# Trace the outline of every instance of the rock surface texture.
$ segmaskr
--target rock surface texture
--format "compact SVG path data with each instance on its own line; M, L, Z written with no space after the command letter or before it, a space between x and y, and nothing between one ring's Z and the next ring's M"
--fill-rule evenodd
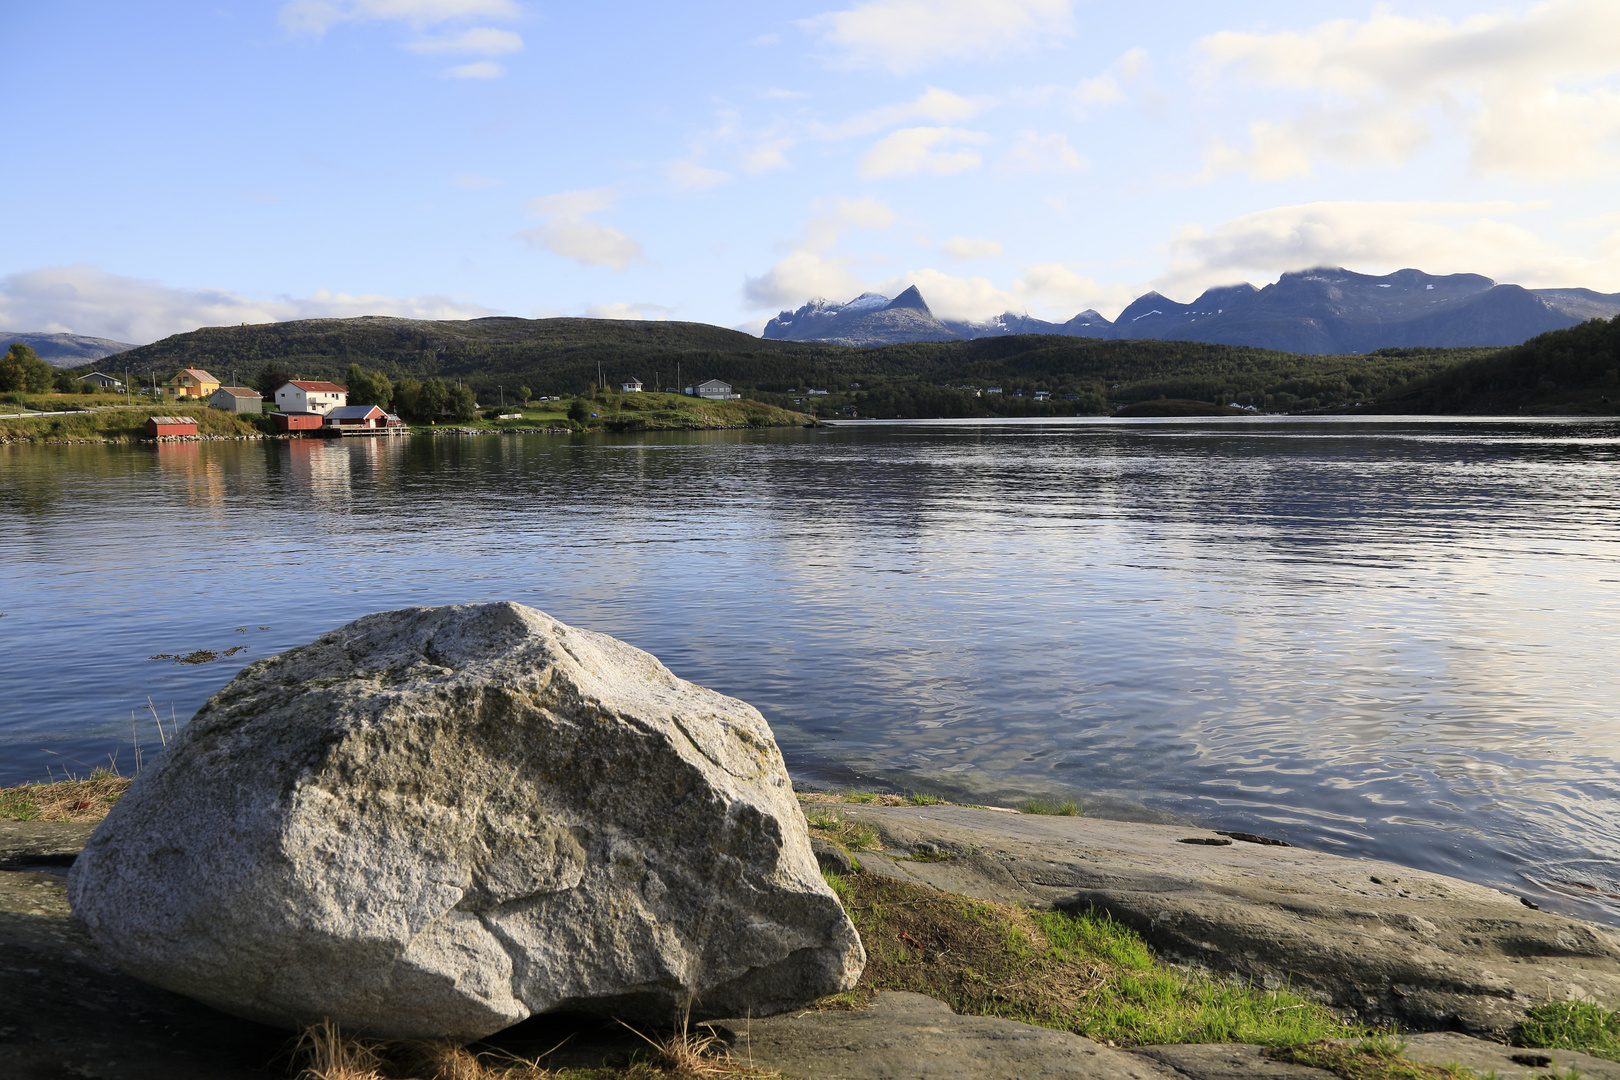
M94 834L68 877L72 912L119 968L247 1019L292 1026L329 1016L355 1029L387 1037L481 1037L538 1012L569 1008L665 1022L691 1000L693 1017L776 1012L853 985L865 961L858 936L820 874L784 766L766 722L751 706L676 678L653 657L605 635L570 628L529 607L505 603L410 609L367 616L288 653L251 665L200 710L159 767L143 773Z
M1079 818L1041 817L951 806L842 808L848 818L876 826L884 852L858 854L862 868L981 898L1082 910L1099 908L1140 933L1160 954L1271 988L1282 985L1368 1022L1396 1020L1407 1030L1461 1029L1483 1034L1511 1030L1531 1006L1553 1000L1588 1000L1612 1009L1620 1005L1620 943L1609 931L1577 919L1526 907L1514 896L1461 880L1407 868L1302 849L1241 842L1193 828ZM916 851L949 855L944 861L916 861L905 857Z

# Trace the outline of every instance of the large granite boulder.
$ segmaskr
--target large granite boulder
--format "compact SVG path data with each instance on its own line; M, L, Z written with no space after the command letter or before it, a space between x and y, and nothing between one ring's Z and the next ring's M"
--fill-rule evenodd
M202 707L159 766L142 774L91 838L68 879L72 910L114 962L133 975L246 1018L288 1026L330 1017L356 1030L389 1037L481 1037L543 1010L577 1009L657 1022L690 1008L692 1016L771 1014L853 985L865 961L858 936L821 876L780 754L763 716L745 703L678 679L650 654L514 603L410 609L367 616L292 651L251 665Z

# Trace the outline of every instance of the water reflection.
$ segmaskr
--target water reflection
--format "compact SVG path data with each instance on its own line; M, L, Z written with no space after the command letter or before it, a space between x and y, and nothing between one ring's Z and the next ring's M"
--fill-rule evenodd
M1240 423L889 425L827 431L682 433L631 438L430 438L179 445L182 455L103 447L0 449L0 545L8 564L0 675L15 691L0 727L0 778L34 778L43 771L42 746L90 763L128 737L128 710L149 696L187 715L243 662L292 646L363 612L413 604L511 597L650 649L680 674L754 702L770 717L795 775L812 781L930 786L994 802L1031 794L1077 794L1115 814L1174 815L1490 881L1590 914L1612 902L1619 851L1613 642L1620 633L1620 530L1615 479L1620 437L1612 423ZM143 658L231 642L250 647L232 661L187 668Z

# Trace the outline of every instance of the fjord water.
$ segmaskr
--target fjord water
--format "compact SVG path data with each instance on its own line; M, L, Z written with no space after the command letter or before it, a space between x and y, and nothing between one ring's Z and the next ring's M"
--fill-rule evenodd
M1620 923L1620 428L1612 421L1237 420L862 424L831 429L608 436L498 436L290 442L0 448L0 783L56 777L158 748L148 701L181 722L246 662L305 642L366 612L419 604L513 599L650 650L682 676L753 702L770 720L797 781L935 792L982 802L1078 797L1092 812L1193 822L1463 876L1529 896L1550 907ZM147 657L240 647L232 656L191 666Z

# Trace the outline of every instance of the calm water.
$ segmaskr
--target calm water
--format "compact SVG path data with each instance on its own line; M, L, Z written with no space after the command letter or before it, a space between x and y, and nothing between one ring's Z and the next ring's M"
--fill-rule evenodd
M812 431L698 433L616 438L532 436L164 446L0 448L0 782L79 772L158 739L145 703L182 721L245 662L294 646L366 612L416 604L511 598L649 649L682 676L752 701L770 719L797 780L932 791L1003 803L1029 795L1078 797L1095 812L1193 821L1484 880L1571 912L1620 923L1620 454L1615 422L1346 422L1237 420L875 425ZM147 656L236 646L235 657L192 667Z

